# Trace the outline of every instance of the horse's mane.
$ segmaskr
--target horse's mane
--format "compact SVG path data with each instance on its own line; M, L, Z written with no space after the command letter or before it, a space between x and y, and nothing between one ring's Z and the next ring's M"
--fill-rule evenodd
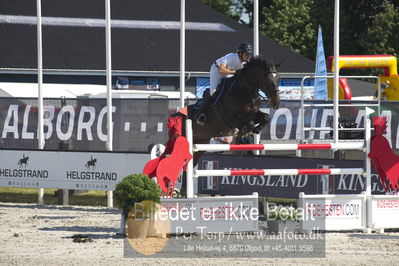
M243 66L242 71L244 72L248 69L256 67L265 67L265 68L270 66L271 64L268 63L263 57L259 56L253 56L255 57L251 57L251 59Z

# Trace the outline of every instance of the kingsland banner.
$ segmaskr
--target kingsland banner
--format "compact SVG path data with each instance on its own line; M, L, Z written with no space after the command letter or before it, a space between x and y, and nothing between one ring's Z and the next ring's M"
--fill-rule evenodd
M45 149L52 150L66 149L68 150L105 151L106 136L107 114L106 99L44 99L44 105ZM176 111L180 100L160 99L113 99L113 126L114 136L113 143L114 151L135 152L148 152L152 145L160 143L165 144L168 138L167 129L167 122L168 116ZM37 99L27 98L0 98L0 149L37 149ZM268 108L267 102L263 102L261 110L270 114L271 119L269 124L262 130L261 140L294 140L300 139L301 134L299 125L300 121L299 115L300 101L282 101L278 110ZM399 119L399 104L395 102L383 102L381 107L382 115L387 117L388 123L387 138L394 149L399 149L399 137L398 133ZM333 117L333 109L325 107L307 107L305 111L305 127L329 127ZM340 107L340 117L349 120L354 120L360 128L364 126L364 108L349 106ZM314 131L305 133L305 138L316 139L332 139L328 131Z

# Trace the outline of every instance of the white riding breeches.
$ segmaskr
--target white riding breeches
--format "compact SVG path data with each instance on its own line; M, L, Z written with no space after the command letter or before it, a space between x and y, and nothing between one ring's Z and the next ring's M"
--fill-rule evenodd
M226 75L220 74L218 70L219 70L215 64L212 64L212 65L210 69L210 95L213 95L216 90L217 87L222 79L228 77L229 77L233 75Z

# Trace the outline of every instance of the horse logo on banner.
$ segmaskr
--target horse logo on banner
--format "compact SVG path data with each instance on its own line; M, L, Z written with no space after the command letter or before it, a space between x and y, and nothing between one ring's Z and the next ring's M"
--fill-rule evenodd
M27 155L26 158L24 153L23 156L20 160L19 160L17 164L18 164L20 168L24 167L25 169L28 165L29 158Z
M96 159L91 156L91 159L90 160L86 162L85 166L87 169L88 170L95 170L97 161L97 159Z

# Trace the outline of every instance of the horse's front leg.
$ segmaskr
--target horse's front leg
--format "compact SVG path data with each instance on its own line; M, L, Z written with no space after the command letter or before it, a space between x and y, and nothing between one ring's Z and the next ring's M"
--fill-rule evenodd
M255 134L259 134L264 126L270 121L270 117L269 114L259 111L256 114L254 121L255 124L259 124L255 127L254 126L253 133Z
M237 127L237 132L236 137L239 138L246 136L251 132L252 132L253 126L252 129L248 126L244 126L238 129Z
M250 121L249 123L239 128L236 129L238 129L237 136L238 138L239 136L239 138L244 136L248 134L249 133L253 132L253 130L255 126L254 121Z

